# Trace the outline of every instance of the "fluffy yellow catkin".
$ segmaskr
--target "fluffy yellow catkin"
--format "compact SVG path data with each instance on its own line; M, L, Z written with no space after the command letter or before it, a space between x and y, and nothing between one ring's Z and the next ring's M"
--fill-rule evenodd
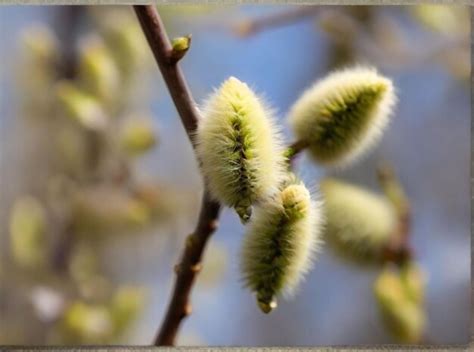
M241 256L241 268L245 285L252 291L256 293L257 302L261 310L265 313L272 311L277 306L276 297L281 294L291 295L295 291L303 277L311 268L315 255L320 243L320 229L322 225L322 217L320 203L311 199L310 193L302 183L297 181L292 181L283 187L280 193L263 205L258 208L250 224L244 240Z
M208 100L204 106L196 137L198 154L202 170L211 193L216 199L235 209L244 223L250 218L252 204L260 202L276 192L282 178L284 167L283 149L280 144L280 137L272 118L270 111L261 100L247 85L236 78L230 76Z
M326 218L325 240L343 257L362 263L377 262L381 255L383 247L387 244L394 231L396 224L396 214L391 204L381 196L350 184L335 179L327 178L321 182L320 187L323 196Z
M289 121L298 140L307 143L311 155L316 162L328 166L342 166L350 163L362 155L379 140L385 127L388 123L396 98L391 80L382 76L374 69L358 67L334 72L316 83L305 92L292 107L289 114Z

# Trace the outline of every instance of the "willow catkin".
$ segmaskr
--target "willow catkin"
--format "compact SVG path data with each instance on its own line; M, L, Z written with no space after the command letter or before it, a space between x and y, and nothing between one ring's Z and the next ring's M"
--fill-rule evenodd
M139 156L151 150L157 144L157 137L153 128L151 119L136 117L138 118L131 118L123 124L120 135L120 143L123 151L130 156Z
M325 78L317 82L300 97L290 110L289 121L298 140L307 144L310 154L316 162L329 166L340 166L348 164L360 156L378 141L389 120L396 98L391 80L380 75L372 68L353 68L334 72Z
M282 178L284 161L282 148L280 144L278 132L273 122L270 110L265 105L259 97L244 83L235 78L231 77L224 82L208 100L203 110L196 137L197 145L197 152L203 173L209 186L210 191L214 198L226 205L234 208L244 222L250 218L252 204L260 202L275 193Z
M47 222L46 213L44 207L36 198L29 196L22 196L16 200L12 208L11 213L9 227L10 233L11 249L14 261L21 267L30 269L35 268L37 269L46 263L47 249L46 235L47 227Z
M326 219L325 238L335 251L344 258L363 263L377 262L381 257L384 246L388 243L396 228L396 214L390 202L381 196L358 187L335 179L327 178L321 182L320 187L324 202Z
M423 302L422 298L424 289L424 282L419 274L419 268L408 263L409 267L403 268L401 272L397 272L390 268L384 269L374 284L374 292L381 315L384 322L389 331L401 342L406 343L416 343L420 342L426 323L426 318L423 306ZM407 280L405 276L408 271L417 271ZM413 290L416 286L416 296L413 296Z
M310 194L306 187L300 182L294 181L284 186L279 194L257 209L254 217L250 223L244 240L241 258L241 267L245 284L250 290L256 293L257 303L263 312L268 313L276 307L276 297L282 293L288 295L295 291L303 277L310 269L320 242L320 228L322 224L322 217L319 202L311 200Z
M99 100L78 87L70 81L61 81L56 84L55 91L59 105L68 117L74 120L83 127L89 130L93 130L97 131L102 130L106 127L108 118Z
M78 78L82 88L88 93L92 95L106 105L114 103L119 95L120 83L121 78L119 70L115 62L111 51L107 48L102 40L96 36L90 36L81 43Z

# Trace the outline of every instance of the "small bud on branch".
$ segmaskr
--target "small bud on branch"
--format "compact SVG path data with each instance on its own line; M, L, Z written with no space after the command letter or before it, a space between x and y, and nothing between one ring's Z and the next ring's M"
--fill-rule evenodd
M172 45L172 49L170 55L170 59L172 62L176 62L182 59L188 50L189 50L191 42L191 35L186 35L188 36L180 37L173 39L171 45Z

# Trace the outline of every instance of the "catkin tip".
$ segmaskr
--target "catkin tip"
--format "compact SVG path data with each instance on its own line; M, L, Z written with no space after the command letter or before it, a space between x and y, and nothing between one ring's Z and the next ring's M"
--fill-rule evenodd
M257 298L257 303L259 307L263 313L268 314L272 311L277 308L277 302L275 298L271 298L270 300L262 300Z

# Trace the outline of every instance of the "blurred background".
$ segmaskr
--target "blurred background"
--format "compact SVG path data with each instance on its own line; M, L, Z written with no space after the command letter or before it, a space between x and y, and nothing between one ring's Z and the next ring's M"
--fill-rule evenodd
M130 7L2 6L0 10L1 93L0 189L0 344L103 344L150 345L163 317L174 278L173 269L185 236L192 230L197 216L201 184L194 157L174 107ZM313 6L309 7L256 5L226 6L183 5L158 7L170 37L192 34L192 47L180 64L198 103L231 74L248 83L274 106L288 142L293 141L285 113L306 87L335 68L358 64L373 65L393 80L400 98L393 121L377 148L355 165L339 172L316 167L304 155L296 164L305 183L314 186L327 173L379 192L375 171L380 162L391 163L412 204L413 223L410 235L417 258L427 277L425 308L427 321L422 344L468 343L470 314L470 87L469 8L456 6ZM277 310L266 316L257 309L253 295L242 287L238 270L240 245L244 230L234 212L224 209L218 230L205 254L204 269L192 294L193 314L183 323L178 345L259 346L294 346L380 344L397 342L386 329L377 310L372 287L380 269L354 266L340 259L326 247L299 292L292 300L281 301Z

